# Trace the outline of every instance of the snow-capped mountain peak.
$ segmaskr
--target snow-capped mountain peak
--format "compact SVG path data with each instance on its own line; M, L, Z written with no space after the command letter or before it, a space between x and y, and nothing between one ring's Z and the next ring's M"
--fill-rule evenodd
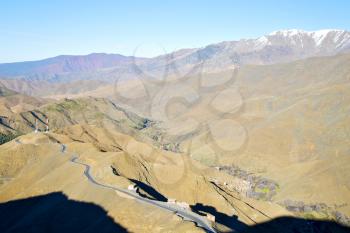
M290 29L286 30L282 30L274 31L267 35L272 36L283 36L287 37L288 36L292 36L304 33L307 31L296 29Z
M349 44L350 40L350 32L344 30L334 29L327 29L312 31L308 31L297 29L290 29L288 30L283 30L275 31L267 35L269 37L280 37L291 40L293 44L301 43L303 46L303 41L308 39L312 39L314 41L314 45L317 47L321 46L325 40L325 39L329 39L332 43L334 43L336 48L339 48Z
M277 35L288 36L293 36L301 34L313 35L312 34L320 36L324 36L330 33L331 32L339 33L343 33L347 31L343 30L335 29L326 29L311 31L307 31L299 29L289 29L285 30L282 30L274 31L267 35L273 36Z
M272 64L282 62L288 62L311 57L324 56L330 56L342 53L350 52L350 32L345 30L331 29L327 29L311 31L296 29L275 31L266 35L251 39L244 39L233 41L227 41L220 43L210 45L195 51L193 57L197 54L204 55L209 64L213 65L209 68L228 67L233 63L238 64Z

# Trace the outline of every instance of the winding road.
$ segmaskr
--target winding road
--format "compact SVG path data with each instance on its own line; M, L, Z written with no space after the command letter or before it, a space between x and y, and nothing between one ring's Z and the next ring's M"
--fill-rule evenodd
M94 179L90 172L91 170L90 165L78 161L78 157L73 155L73 156L70 160L72 163L80 165L85 167L84 174L91 183L100 187L114 190L124 194L135 199L139 202L149 204L170 212L174 213L182 218L186 221L190 221L195 223L199 227L203 228L205 230L210 233L216 233L215 229L212 227L211 223L208 219L193 212L189 209L183 208L175 204L153 200L146 198L140 196L134 191L129 190L111 186L100 183ZM65 155L67 151L67 146L63 144L59 144L61 147L60 152ZM19 144L23 144L18 138L14 141Z
M210 221L204 217L197 214L188 209L181 208L181 207L175 204L164 202L153 200L139 196L136 192L125 189L120 188L99 183L93 177L90 172L91 170L91 166L87 164L78 161L78 156L74 156L69 160L73 163L85 166L84 174L91 183L100 187L114 190L122 193L136 199L140 202L152 205L157 207L174 213L182 218L186 221L194 222L197 226L202 228L211 233L216 233L215 229L211 225ZM61 144L61 153L65 153L67 148L65 144Z

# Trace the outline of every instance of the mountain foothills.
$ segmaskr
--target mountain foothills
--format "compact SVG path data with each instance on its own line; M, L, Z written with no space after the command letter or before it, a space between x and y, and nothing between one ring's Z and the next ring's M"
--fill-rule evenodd
M318 31L282 30L254 39L244 39L209 45L203 48L185 49L152 58L141 58L110 54L92 54L84 56L60 56L39 61L0 64L0 214L5 211L11 213L0 229L6 229L6 224L11 224L19 232L35 222L49 229L56 227L40 220L44 216L55 216L54 222L75 222L56 211L69 208L58 205L58 199L68 204L100 206L120 231L141 232L337 232L349 232L350 224L350 32L342 30L322 30ZM96 227L90 220L78 224L88 232L94 232ZM176 208L181 211L160 208L154 202ZM34 198L44 200L40 208L35 205ZM209 228L202 224L208 222Z

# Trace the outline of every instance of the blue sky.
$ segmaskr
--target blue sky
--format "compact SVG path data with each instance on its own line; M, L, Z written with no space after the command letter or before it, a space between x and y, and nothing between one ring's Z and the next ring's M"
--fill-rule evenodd
M295 28L309 30L314 30L326 28L334 28L350 30L350 1L295 0L291 1L282 0L230 1L189 0L185 1L154 1L150 0L146 1L88 0L29 0L25 1L13 0L1 0L0 5L0 63L30 60L35 60L62 54L88 54L94 52L119 53L124 55L153 56L181 48L194 47L201 47L211 43L244 38L258 37L275 30Z

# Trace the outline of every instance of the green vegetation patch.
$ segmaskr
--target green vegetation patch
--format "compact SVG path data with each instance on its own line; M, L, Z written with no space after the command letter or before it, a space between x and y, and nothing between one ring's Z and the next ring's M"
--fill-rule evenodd
M83 110L86 106L86 104L78 101L66 99L65 101L59 104L58 105L62 108L69 110L75 111L79 110Z
M60 103L50 105L45 108L46 111L52 112L56 112L73 111L81 111L85 109L87 105L87 104L81 101L77 101L73 100L65 99L66 100Z
M264 187L262 188L256 188L255 191L258 192L262 193L267 194L271 191L270 190L268 187Z

